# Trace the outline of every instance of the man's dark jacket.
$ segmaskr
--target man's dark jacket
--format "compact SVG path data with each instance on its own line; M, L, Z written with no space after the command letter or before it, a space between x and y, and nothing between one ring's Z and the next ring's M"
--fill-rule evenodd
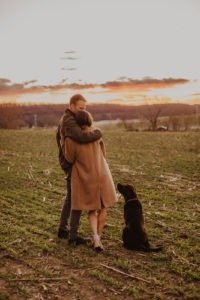
M72 165L66 160L64 155L62 145L63 147L64 140L68 137L81 144L88 143L98 140L102 135L100 130L96 129L90 132L83 132L79 125L77 123L75 118L75 114L69 109L66 109L65 113L64 114L61 118L58 127L56 135L56 139L59 150L59 160L61 168L63 169L66 174L68 174L71 170Z

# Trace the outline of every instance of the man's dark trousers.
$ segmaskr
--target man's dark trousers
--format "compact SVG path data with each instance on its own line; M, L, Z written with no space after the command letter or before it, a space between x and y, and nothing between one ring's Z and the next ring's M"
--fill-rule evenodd
M70 174L66 176L66 185L67 191L66 196L61 213L60 223L59 228L62 230L68 230L67 227L69 220L70 217L70 222L69 239L73 240L77 238L78 234L78 229L80 221L81 213L81 211L79 210L72 210L71 212L71 171Z

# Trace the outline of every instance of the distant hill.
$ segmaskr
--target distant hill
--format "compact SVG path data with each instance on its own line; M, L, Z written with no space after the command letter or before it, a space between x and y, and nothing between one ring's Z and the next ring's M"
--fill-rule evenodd
M117 104L89 104L86 109L92 114L95 121L105 120L126 119L139 119L144 118L147 113L151 110L156 110L160 109L160 116L170 116L189 115L194 114L198 112L200 113L200 105L176 104L170 104L148 105L139 105L141 106L125 105L125 106ZM67 106L62 104L54 104L52 105L41 105L23 106L21 107L23 116L26 118L26 116L37 115L38 122L41 123L57 124L58 121L64 112Z
M131 119L141 119L154 112L159 111L159 117L170 116L190 115L200 113L200 104L193 105L173 103L174 104L164 104L144 105L136 106L130 105L108 104L88 104L87 108L93 116L95 121L106 120L111 120L120 119L124 120ZM67 106L62 104L26 105L0 104L0 128L13 128L20 127L25 126L32 127L33 125L42 126L56 126L60 118L64 112ZM19 124L15 127L13 126L5 126L5 122L13 122Z

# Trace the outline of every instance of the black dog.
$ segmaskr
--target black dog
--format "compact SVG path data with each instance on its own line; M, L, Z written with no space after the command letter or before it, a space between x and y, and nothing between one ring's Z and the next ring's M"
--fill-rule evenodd
M157 252L162 250L163 246L154 247L156 248L151 247L148 238L147 234L144 228L144 219L142 210L142 206L138 198L135 190L133 186L129 185L123 185L118 182L117 187L118 191L122 194L125 200L124 211L125 229L124 227L122 235L123 243L124 247L128 249L132 249L140 251L150 252L153 251Z

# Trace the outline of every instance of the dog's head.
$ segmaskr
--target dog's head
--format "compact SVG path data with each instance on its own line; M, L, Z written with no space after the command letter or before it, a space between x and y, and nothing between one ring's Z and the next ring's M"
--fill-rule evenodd
M131 185L127 184L128 185L123 185L119 183L118 182L117 187L118 191L124 196L125 201L130 200L128 199L133 199L137 198L136 192L135 188Z

